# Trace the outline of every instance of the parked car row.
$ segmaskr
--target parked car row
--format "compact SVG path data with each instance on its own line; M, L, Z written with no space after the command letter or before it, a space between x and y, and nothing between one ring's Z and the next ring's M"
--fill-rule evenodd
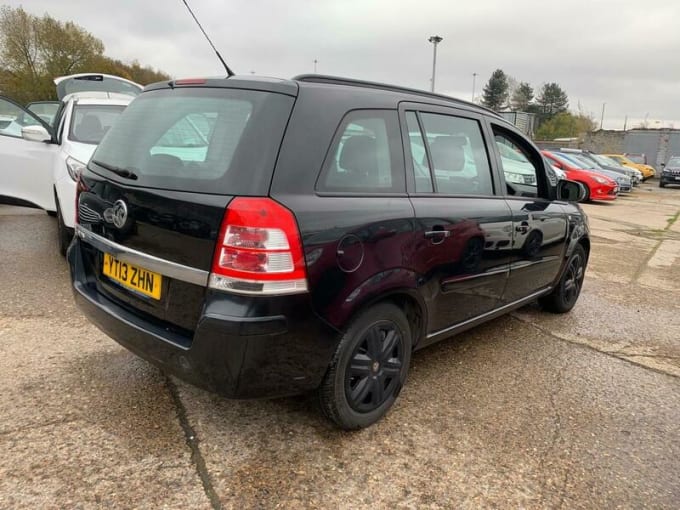
M75 223L75 192L77 177L89 160L97 145L132 99L142 91L141 85L119 77L102 74L77 74L54 79L58 101L33 102L24 107L9 98L0 96L0 157L3 169L0 185L0 202L41 208L57 217L59 248L63 255L73 235Z
M605 157L613 160L624 167L633 168L640 171L646 179L654 177L656 172L654 168L646 163L646 156L643 154L604 154Z
M610 155L598 154L585 150L565 148L542 150L543 155L556 167L566 173L568 179L581 183L586 189L586 201L609 201L614 200L621 194L628 194L644 180L654 175L654 171L650 167L646 168L644 173L638 168L624 164ZM632 164L636 166L647 166Z

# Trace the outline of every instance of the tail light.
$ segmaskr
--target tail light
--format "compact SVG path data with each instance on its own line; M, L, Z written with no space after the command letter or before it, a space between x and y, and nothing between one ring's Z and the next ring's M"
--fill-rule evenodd
M221 226L209 281L209 288L237 293L261 295L271 295L307 292L306 270L301 240L296 221L291 211L270 198L235 198L228 206Z

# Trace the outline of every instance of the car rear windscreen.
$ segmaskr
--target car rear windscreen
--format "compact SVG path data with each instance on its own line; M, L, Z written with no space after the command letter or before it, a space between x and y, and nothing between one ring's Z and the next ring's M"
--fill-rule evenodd
M97 173L127 185L216 194L260 195L267 192L276 158L294 101L292 97L276 93L250 90L221 88L167 88L143 93L130 104L103 139L92 158L89 168ZM120 175L134 176L126 178Z
M125 108L125 106L119 105L76 105L73 110L69 135L70 140L83 143L96 145L101 141L103 137L111 128L117 119Z

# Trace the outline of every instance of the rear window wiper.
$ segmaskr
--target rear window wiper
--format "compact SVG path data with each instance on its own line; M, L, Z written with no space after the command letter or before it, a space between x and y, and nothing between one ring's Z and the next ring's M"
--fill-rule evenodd
M122 177L134 180L138 180L138 177L132 170L124 168L117 167L103 163L94 159L92 162L97 165Z

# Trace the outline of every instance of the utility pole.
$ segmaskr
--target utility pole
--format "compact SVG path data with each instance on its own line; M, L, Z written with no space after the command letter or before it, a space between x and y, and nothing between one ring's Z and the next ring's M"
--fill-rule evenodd
M625 132L627 128L627 114L624 119L624 123L623 130Z
M434 92L435 90L435 81L436 67L437 49L437 45L444 39L437 35L433 36L429 37L428 41L432 43L434 48L433 53L433 65L432 70L431 87L431 91Z
M601 122L600 126L600 130L603 130L603 124L605 109L606 103L603 103L602 107Z
M472 76L473 76L472 89L472 95L471 102L475 103L474 102L475 97L475 93L476 79L477 73L473 73Z

